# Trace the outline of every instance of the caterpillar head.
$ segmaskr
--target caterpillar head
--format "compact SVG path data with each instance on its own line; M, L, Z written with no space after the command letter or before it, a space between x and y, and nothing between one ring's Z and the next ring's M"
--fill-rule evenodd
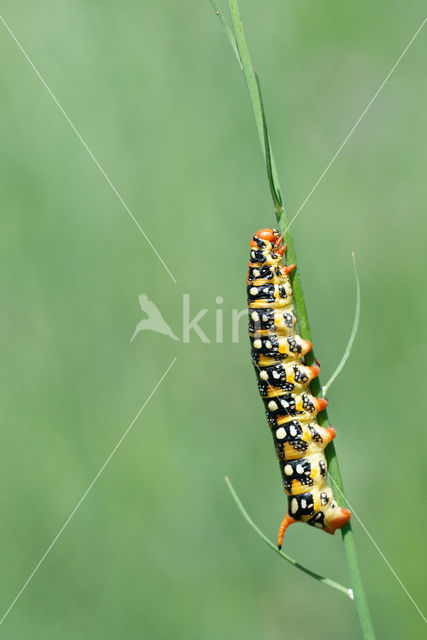
M286 249L286 244L280 247L283 237L278 230L274 229L264 228L259 230L258 230L251 240L250 245L252 249L257 249L268 254L276 254L281 257Z

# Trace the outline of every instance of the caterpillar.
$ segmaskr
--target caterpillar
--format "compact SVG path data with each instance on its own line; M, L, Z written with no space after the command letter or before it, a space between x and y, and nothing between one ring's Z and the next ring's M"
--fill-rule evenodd
M285 493L288 497L288 510L279 528L278 545L280 550L286 529L290 524L301 521L332 534L350 520L350 510L338 507L331 488L327 483L327 462L323 451L336 434L334 427L325 428L318 425L317 414L326 408L328 400L311 396L309 388L311 382L320 372L319 365L307 366L304 362L304 356L313 348L311 343L295 333L296 316L293 307L293 294L289 275L296 265L281 264L286 249L282 235L275 229L261 229L251 238L249 267L247 279L247 291L251 356L257 379L259 392L264 403L268 422L271 428L277 457L279 461Z

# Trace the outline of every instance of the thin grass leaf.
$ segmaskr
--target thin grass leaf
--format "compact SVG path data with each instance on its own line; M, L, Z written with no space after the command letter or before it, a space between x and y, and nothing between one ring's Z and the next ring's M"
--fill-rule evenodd
M254 115L263 154L267 166L266 145L264 134L263 112L260 93L258 87L254 69L252 65L237 2L234 0L227 0L233 26L235 39L240 56L240 59ZM269 144L270 163L273 182L277 192L281 194L277 170L271 145ZM279 196L282 203L281 207L276 212L276 216L279 222L283 227L287 227L288 223L283 203L282 195Z
M228 477L225 477L225 480L232 496L235 501L238 508L247 522L264 541L272 549L285 560L296 568L307 574L316 580L326 585L343 593L352 600L353 598L353 591L334 581L308 569L282 551L278 549L277 544L275 544L270 540L266 536L253 521L247 512L231 483Z
M243 69L242 63L238 49L237 44L232 31L225 17L214 0L210 0L210 2L224 29L234 52L239 63L241 69Z
M360 302L361 298L360 291L360 284L356 262L355 253L352 252L353 263L356 282L356 303L355 314L351 334L346 348L342 358L336 369L326 384L322 389L323 395L325 397L328 390L341 372L347 361L350 355L358 330L360 319Z
M264 106L260 84L259 78L255 69L254 71L255 79L256 79L260 102L263 127L263 133L265 149L265 157L267 173L272 197L275 208L276 215L280 215L284 210L283 201L279 186L275 182L273 172L271 149L269 136L266 119Z
M252 65L240 15L237 0L227 0L233 26L235 40L253 111L256 125L264 159L267 160L267 150L269 150L271 172L273 181L278 193L282 194L273 153L270 142L266 143L265 137L266 125L263 121L263 113L261 97ZM351 523L349 522L341 529L341 533L354 594L354 599L364 640L375 640L375 635L360 571ZM294 304L298 319L299 333L303 339L311 341L311 332L301 282L296 254L290 232L284 205L281 209L275 211L279 228L282 233L287 244L287 256L288 262L297 265L291 275L291 281L294 297ZM330 442L325 451L330 475L342 492L343 485L334 443ZM311 384L311 390L314 396L318 396L321 392L320 378L315 378ZM328 419L326 409L318 417L319 425L328 426ZM308 365L315 364L315 355L313 350L307 354L305 358Z

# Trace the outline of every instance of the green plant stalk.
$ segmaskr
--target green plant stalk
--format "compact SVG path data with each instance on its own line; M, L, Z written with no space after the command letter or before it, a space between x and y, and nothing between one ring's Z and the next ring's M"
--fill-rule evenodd
M324 397L328 390L339 375L340 374L348 359L353 346L358 329L360 318L360 301L361 297L360 292L360 284L356 262L355 253L352 251L353 264L356 283L356 304L354 320L352 329L349 340L342 358L340 362L328 381L322 388L322 393Z
M283 204L277 171L271 147L269 151L270 159L265 151L268 147L264 135L264 128L262 104L257 82L246 41L238 7L237 0L227 0L231 16L237 47L253 110L262 150L266 164L270 160L272 178L281 202L281 207L274 206L278 224L287 244L287 254L288 262L298 264L292 238L289 232L287 217ZM369 610L366 594L363 586L351 523L347 523L341 530L346 557L354 595L354 599L364 640L375 640L375 634ZM311 341L311 334L298 266L293 272L292 280L295 308L297 313L300 333L301 337ZM339 488L344 493L342 479L339 467L334 443L330 442L325 452L329 469L329 473ZM312 383L311 388L314 395L318 397L321 393L321 385L318 377ZM324 426L328 424L327 412L323 411L318 417L319 425ZM313 364L316 358L312 350L306 357L307 364Z
M266 535L261 531L251 518L244 507L239 497L233 487L228 477L224 477L231 494L244 518L255 531L274 552L296 568L318 581L326 585L343 593L348 597L353 600L353 594L351 590L338 583L315 572L302 565L282 551L278 549L277 544L268 539Z

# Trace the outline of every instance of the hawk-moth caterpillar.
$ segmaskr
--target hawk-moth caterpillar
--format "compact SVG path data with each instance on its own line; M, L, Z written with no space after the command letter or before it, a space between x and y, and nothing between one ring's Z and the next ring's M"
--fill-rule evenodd
M337 505L331 488L327 483L327 464L323 449L336 436L334 427L325 428L318 425L317 414L328 406L327 400L310 395L310 383L319 373L319 366L307 366L304 362L304 357L312 348L311 343L297 335L294 328L297 321L293 306L293 293L289 276L295 265L282 265L282 258L286 248L278 231L271 229L261 229L252 237L247 282L247 295L249 311L249 332L252 359L258 382L259 391L264 403L268 422L271 428L284 486L288 499L288 511L279 529L278 542L280 549L287 526L299 520L332 534L350 520L350 511Z

